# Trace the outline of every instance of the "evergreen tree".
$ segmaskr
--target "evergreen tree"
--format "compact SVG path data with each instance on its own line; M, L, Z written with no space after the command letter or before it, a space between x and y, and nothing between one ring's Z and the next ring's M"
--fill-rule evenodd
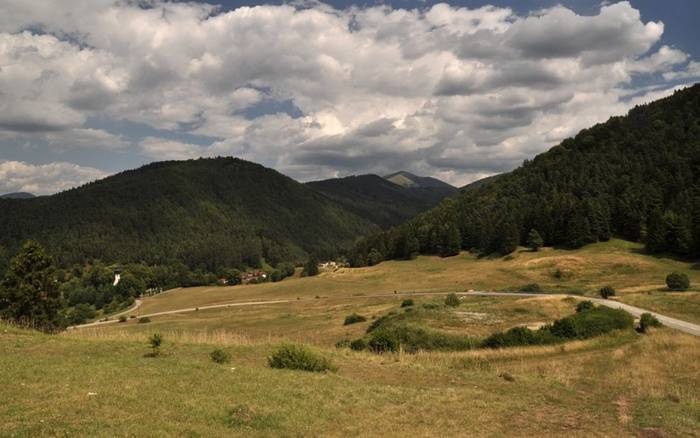
M0 290L0 316L23 325L29 325L50 332L58 330L62 325L60 314L63 304L61 295L56 277L56 270L54 262L40 245L33 241L28 241L23 245L21 250L11 261Z
M646 236L646 250L651 253L659 253L665 251L667 238L666 224L660 211L658 210L653 210L648 214L646 229L647 229Z
M314 256L312 256L307 262L304 267L303 274L305 276L315 276L319 274L318 263L318 259Z
M506 255L515 251L520 242L520 236L518 228L514 221L507 219L501 223L500 228L499 244L497 250L502 255Z
M566 242L569 247L574 248L579 248L587 244L595 241L590 228L590 224L588 218L580 214L575 214L568 224L567 229Z
M527 246L533 251L538 251L544 244L542 237L536 229L531 229L528 235Z
M445 229L443 237L443 242L440 254L443 257L458 255L460 251L461 247L461 236L457 227L457 226L450 222Z
M382 255L376 248L372 248L367 257L367 263L369 266L373 266L379 263L383 260L383 256Z

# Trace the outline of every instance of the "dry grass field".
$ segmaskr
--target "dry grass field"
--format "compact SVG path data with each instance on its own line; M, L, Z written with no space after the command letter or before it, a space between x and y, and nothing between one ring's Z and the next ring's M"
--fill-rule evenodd
M524 249L504 258L480 258L465 252L457 256L446 258L422 256L410 261L390 261L371 267L353 269L347 268L309 278L291 278L279 283L225 287L201 287L174 290L145 300L140 310L141 314L239 301L286 299L298 299L356 297L407 292L444 292L473 290L504 290L517 289L527 284L538 283L546 292L575 293L596 296L601 287L609 285L617 289L619 300L690 321L700 322L700 269L692 263L668 258L649 256L643 253L642 245L620 240L613 240L609 242L593 244L576 251L545 248L538 252L531 252ZM673 271L685 272L693 285L690 292L670 293L664 285L666 275Z
M179 289L146 299L138 314L239 301L291 299L285 303L200 310L153 317L150 323L127 322L74 330L53 336L0 325L0 401L0 436L180 436L184 437L251 436L492 436L653 437L696 436L700 426L700 339L668 328L654 329L643 336L628 328L591 339L546 346L382 354L334 347L339 340L359 338L373 321L389 312L408 312L400 307L406 292L434 292L511 289L536 281L547 291L595 294L603 284L618 288L618 299L685 319L698 321L699 271L689 263L643 255L637 245L614 241L574 251L547 249L537 253L521 251L508 258L479 259L467 253L444 259L429 257L359 269L345 269L311 278L292 278L279 283L248 286ZM434 330L478 339L515 326L537 327L574 313L577 299L558 296L523 297L465 297L456 309L443 306L444 296L414 295L415 322ZM337 372L314 373L269 368L267 359L282 343L300 343L334 362ZM672 294L663 288L664 275L675 270L688 273L695 290ZM148 336L159 332L165 340L160 357L149 357ZM208 354L217 347L231 353L231 364L214 364ZM344 326L344 318L355 312L368 318L365 322Z

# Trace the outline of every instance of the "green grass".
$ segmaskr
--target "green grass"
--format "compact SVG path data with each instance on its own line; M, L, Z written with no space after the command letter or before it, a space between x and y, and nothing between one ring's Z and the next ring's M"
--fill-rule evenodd
M516 288L536 282L547 292L578 293L597 297L600 288L609 284L617 290L618 299L631 303L639 295L651 291L665 290L665 276L672 271L684 272L689 276L692 284L691 291L700 292L700 270L694 269L693 263L643 254L643 245L614 239L608 242L592 244L575 251L545 248L538 252L521 249L508 258L480 258L465 252L457 256L445 258L422 256L410 261L388 261L372 267L353 269L347 268L309 278L291 278L278 283L229 287L208 287L181 289L146 299L140 310L141 314L175 309L233 302L266 299L343 298L399 292L445 292L473 290L503 290ZM685 314L700 320L700 308L689 306ZM649 309L661 311L666 308L658 302L649 301ZM693 295L688 294L680 296L682 300ZM557 271L565 274L557 278Z
M0 332L0 368L3 372L0 436L293 436L404 435L454 436L477 431L479 435L501 436L516 433L520 435L634 435L644 427L653 427L673 436L694 434L700 424L700 381L700 340L664 328L642 337L631 331L561 346L493 351L377 355L329 348L321 352L338 366L337 374L270 369L265 362L277 343L234 343L226 348L233 355L231 364L223 366L212 362L208 357L213 345L166 338L161 358L149 358L145 337L120 340L98 340L69 336L51 336L4 328ZM623 400L628 418L620 414L616 403ZM500 376L507 372L515 378L511 383Z

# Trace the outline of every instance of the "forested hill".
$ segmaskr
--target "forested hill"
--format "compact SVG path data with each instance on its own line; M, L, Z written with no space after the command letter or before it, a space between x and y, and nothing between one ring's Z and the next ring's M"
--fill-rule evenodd
M96 259L106 262L161 264L183 263L193 269L199 268L212 272L227 268L259 265L262 256L272 263L283 260L304 260L311 252L318 255L331 254L350 246L356 237L380 229L369 221L349 212L328 197L275 171L256 164L233 158L219 158L155 163L51 196L20 200L0 199L0 253L13 254L22 240L38 239L64 266Z
M352 262L358 265L384 259L410 257L417 252L450 255L461 249L473 249L485 253L510 253L519 244L525 244L532 229L537 230L546 245L577 247L616 235L630 240L646 242L648 251L672 253L689 257L700 257L700 85L696 84L658 101L632 109L626 116L612 118L580 133L487 185L476 189L463 191L457 196L446 200L434 209L399 227L361 241L353 251Z
M442 186L423 186L415 185L406 187L376 175L367 175L353 176L306 183L311 187L335 200L348 210L385 228L400 224L433 207L446 197L457 192L457 189L445 183L439 182Z

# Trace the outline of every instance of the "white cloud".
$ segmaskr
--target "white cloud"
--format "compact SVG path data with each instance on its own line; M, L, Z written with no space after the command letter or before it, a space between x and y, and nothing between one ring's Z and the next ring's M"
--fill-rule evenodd
M94 168L79 166L73 163L57 162L37 165L19 161L0 161L0 193L21 192L28 192L38 195L48 194L78 186L87 182L107 176L105 172Z
M384 6L338 10L318 2L296 8L291 5L244 7L222 13L203 3L139 2L104 0L68 0L52 3L5 0L0 22L0 138L41 139L57 150L65 150L73 137L74 147L126 147L123 137L85 128L90 116L143 123L178 134L182 130L219 139L209 146L153 137L144 138L136 145L142 154L157 160L231 154L272 166L297 178L314 179L348 173L393 171L400 167L444 177L459 185L486 174L511 169L524 158L540 152L582 128L628 110L637 75L678 80L697 76L697 63L675 48L664 46L650 53L662 36L663 22L644 22L628 1L602 6L598 15L584 17L560 6L523 17L506 8L490 6L472 10L440 3L424 10L394 9ZM246 111L269 100L292 103L304 116L298 117L280 113L254 118ZM42 36L24 30L42 28ZM672 86L661 84L663 94Z

